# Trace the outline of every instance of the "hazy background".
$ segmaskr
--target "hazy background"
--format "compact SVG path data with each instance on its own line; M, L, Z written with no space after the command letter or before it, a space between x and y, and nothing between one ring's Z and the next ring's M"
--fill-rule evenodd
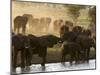
M12 2L12 31L13 29L13 21L15 17L20 15L20 16L24 14L33 14L31 15L35 18L48 17L50 17L52 20L49 26L48 31L44 31L38 32L38 30L34 31L33 32L32 27L30 30L29 25L27 25L26 32L26 33L39 34L39 35L42 34L52 34L59 35L59 32L55 32L53 22L55 21L53 20L61 19L65 21L66 20L74 22L74 21L71 16L70 16L68 12L68 8L66 4L66 6L62 4L58 4L46 3L41 3L27 2L13 1ZM90 20L88 14L88 10L89 12L88 5L87 8L80 10L80 16L76 19L78 19L76 23L78 25L80 25L86 28L88 28L89 24L90 24ZM75 6L77 6L76 4Z

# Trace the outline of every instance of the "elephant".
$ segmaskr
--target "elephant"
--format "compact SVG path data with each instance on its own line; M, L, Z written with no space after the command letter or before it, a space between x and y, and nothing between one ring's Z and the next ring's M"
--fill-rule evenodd
M80 54L81 46L78 44L74 42L68 41L64 41L62 45L62 51L61 49L62 53L61 52L62 56L61 61L64 63L66 59L66 55L70 55L70 59L69 62L70 60L70 65L72 65L72 61L75 60L76 65L80 59L79 55L80 57Z
M66 48L67 51L67 47L68 47L68 49L70 49L71 50L71 46L70 46L72 44L72 48L74 48L75 44L77 45L76 47L78 47L78 45L81 47L79 48L80 50L78 50L79 51L79 56L78 57L79 57L79 59L82 59L84 62L85 60L88 62L89 58L90 48L93 47L95 48L97 46L95 45L96 44L94 38L93 39L91 35L92 35L91 31L89 29L84 29L81 26L75 26L75 27L73 27L72 31L69 31L69 27L68 30L66 29L66 31L65 32L64 31L62 36L61 39L63 43L67 41L67 44L61 44L67 46L67 47L63 47L63 50L64 50L64 48ZM70 48L68 46L70 46ZM76 52L77 50L75 50ZM70 43L72 43L70 44ZM65 28L65 27L64 28ZM63 30L63 29L62 29ZM63 54L62 55L63 55Z
M76 39L76 42L81 45L82 49L81 52L80 52L83 60L86 60L88 63L89 58L90 48L93 47L95 48L95 42L93 38L91 38L91 32L87 29L88 30L83 30L82 34L78 35ZM84 53L81 53L82 51Z
M32 25L32 29L37 30L39 27L40 23L40 19L38 18L33 18Z
M25 33L26 29L26 26L30 18L31 20L32 16L33 15L28 14L24 14L21 16L16 16L14 19L14 32L20 33L18 32L20 32L20 28L22 28L22 33L26 34Z
M27 59L27 54L26 56L27 53L25 52L29 51L29 47L30 47L29 41L26 35L20 34L16 34L12 36L12 69L14 73L16 70L17 64L18 60L17 62L18 53L21 52L21 57L20 55L21 59L21 69L24 70L25 66L26 65L27 65L27 63L25 64L25 60L27 62L26 57ZM29 65L30 64L28 64L28 65Z
M80 59L80 52L81 48L80 44L76 43L76 41L75 41L77 37L76 33L72 31L66 31L63 35L61 39L62 39L62 45L61 50L62 48L61 52L62 50L62 62L65 62L65 59L66 55L70 55L71 59L70 58L70 63L72 66L72 60L73 62L74 58L77 64Z
M41 17L40 20L39 27L40 31L43 30L43 31L47 31L49 26L51 22L51 18L49 17Z
M38 37L35 36L31 34L28 35L28 36L30 40L30 46L32 53L32 55L31 56L35 54L36 54L40 57L42 57L42 61L43 60L41 64L43 66L45 66L46 59L47 53L47 49L48 47L52 47L60 41L60 38L53 35L46 35Z
M64 23L60 28L60 37L61 37L67 32L72 31L73 23L69 21L65 21Z
M73 26L73 22L69 21L66 20L64 23L65 25L69 27L69 31L72 31Z
M60 28L63 24L64 21L61 19L57 19L59 20L54 20L53 24L54 28L54 31L59 32Z
M82 34L83 30L84 29L80 26L74 26L72 30L74 32L78 35L77 36L81 34Z
M84 29L83 32L83 34L89 37L93 36L92 35L92 33L90 29Z
M63 38L63 35L67 32L69 32L69 27L64 25L62 25L60 29L60 38Z

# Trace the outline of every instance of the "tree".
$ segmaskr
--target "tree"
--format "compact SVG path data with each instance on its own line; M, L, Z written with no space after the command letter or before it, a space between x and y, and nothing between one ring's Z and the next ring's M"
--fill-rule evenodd
M91 23L96 24L96 6L91 6L89 9L89 16L91 20L90 19Z
M96 28L95 24L96 26L96 6L90 6L89 8L89 12L88 12L90 19L90 23L89 27L92 31L93 32L97 31L95 30Z
M85 9L87 7L83 5L68 5L68 13L72 19L75 25L77 22L77 20L80 15L80 11L81 9Z

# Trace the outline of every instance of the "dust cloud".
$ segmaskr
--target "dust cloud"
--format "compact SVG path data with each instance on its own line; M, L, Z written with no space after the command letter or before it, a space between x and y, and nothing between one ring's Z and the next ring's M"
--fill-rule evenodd
M44 3L27 2L13 1L12 2L12 32L14 28L14 24L13 21L16 16L22 16L24 14L32 14L33 18L37 18L40 19L41 17L45 17L43 18L47 17L51 18L51 21L48 27L48 29L43 28L44 26L41 26L43 29L41 31L40 28L36 29L34 29L35 27L34 23L32 27L31 28L27 22L26 33L28 34L30 34L28 33L37 35L46 34L52 34L59 35L59 32L55 32L53 23L56 19L57 20L61 19L65 21L66 20L72 21L72 20L68 13L66 12L68 12L67 7L65 8L63 4L58 4ZM79 25L83 25L84 27L88 27L89 21L85 20L84 24L82 21L81 23L81 20L86 19L87 19L88 11L89 10L86 9L79 11L82 12L80 15L79 19L78 17L79 21L77 22Z

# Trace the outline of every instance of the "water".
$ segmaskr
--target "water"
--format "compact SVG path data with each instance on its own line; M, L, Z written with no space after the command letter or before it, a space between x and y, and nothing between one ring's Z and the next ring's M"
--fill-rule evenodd
M91 69L95 69L96 65L95 67L95 60L89 60L89 63L86 63L86 62L75 65L75 63L73 60L73 65L71 66L69 62L65 62L65 64L59 63L49 63L45 65L45 68L41 67L41 65L39 64L35 64L34 66L34 64L30 66L30 70L29 71L21 72L21 71L20 67L17 67L16 72L17 73L31 73L44 72L58 71L65 71L74 70L78 70Z

